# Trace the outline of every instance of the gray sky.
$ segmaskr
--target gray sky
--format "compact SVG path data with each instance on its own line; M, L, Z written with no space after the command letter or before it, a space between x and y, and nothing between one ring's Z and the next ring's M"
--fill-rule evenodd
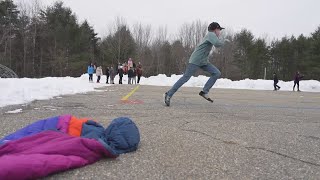
M191 22L199 19L204 22L210 22L214 21L218 22L221 26L237 32L243 28L250 30L256 37L267 37L270 41L274 38L280 38L286 35L291 36L292 34L296 36L301 34L308 35L316 30L320 23L320 0L218 0L147 0L62 0L66 6L70 7L77 16L80 23L86 18L100 36L106 35L108 30L107 26L113 23L116 17L123 17L129 25L139 22L152 25L153 29L157 29L160 26L167 26L168 32L171 36L178 32L180 26L184 23ZM56 0L40 0L44 6L52 4ZM15 0L16 2L22 0Z

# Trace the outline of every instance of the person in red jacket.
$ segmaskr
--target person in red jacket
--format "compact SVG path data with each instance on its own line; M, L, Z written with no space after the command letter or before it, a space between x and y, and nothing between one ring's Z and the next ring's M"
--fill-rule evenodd
M139 84L141 76L142 76L142 66L140 62L139 62L136 70L137 72L138 79L137 83Z
M128 72L128 67L126 61L123 65L123 71L126 76Z

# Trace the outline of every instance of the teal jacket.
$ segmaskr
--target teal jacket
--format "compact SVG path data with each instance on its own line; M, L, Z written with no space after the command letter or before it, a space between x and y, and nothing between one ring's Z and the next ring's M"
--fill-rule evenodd
M216 35L214 32L208 32L201 43L196 47L189 60L189 63L194 64L198 66L203 66L208 64L209 62L209 54L213 46L218 47L220 47L224 45L224 40L220 40Z

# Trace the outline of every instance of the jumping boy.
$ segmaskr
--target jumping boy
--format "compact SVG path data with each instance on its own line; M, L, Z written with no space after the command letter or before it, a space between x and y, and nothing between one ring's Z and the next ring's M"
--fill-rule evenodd
M209 62L209 55L211 50L213 46L220 47L224 45L225 40L219 40L220 33L223 28L216 22L212 22L208 27L208 32L201 43L196 47L189 60L189 64L187 65L186 70L182 77L175 83L171 89L164 94L164 101L165 105L170 106L170 99L179 88L188 81L195 72L200 68L205 71L209 72L211 76L205 85L203 89L199 94L201 96L212 103L213 101L208 95L209 91L219 77L220 77L221 73L218 68L217 68Z

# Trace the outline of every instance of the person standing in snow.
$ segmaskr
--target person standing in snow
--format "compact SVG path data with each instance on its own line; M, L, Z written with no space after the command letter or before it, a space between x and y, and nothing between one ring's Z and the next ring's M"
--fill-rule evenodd
M123 69L124 75L127 75L128 71L128 66L126 62L123 64Z
M299 86L299 84L300 80L304 77L299 73L301 72L297 71L294 77L294 82L293 91L295 91L295 87L297 84L297 91L300 91Z
M110 84L114 84L115 72L112 66L111 67L109 71L110 75Z
M122 80L124 72L123 74L123 68L121 65L118 69L119 79L119 84L122 84Z
M136 84L136 77L137 75L136 68L133 68L133 75L132 80L132 84Z
M103 75L102 68L102 66L98 66L100 67L97 67L96 72L97 79L97 83L100 83L101 76Z
M279 88L281 87L277 85L279 80L278 79L277 75L274 71L273 75L274 85L274 91L281 89Z
M128 71L132 66L133 68L133 63L132 58L129 58L128 63Z
M93 82L93 79L94 67L93 63L90 63L87 69L87 72L89 76L89 82Z
M209 55L214 45L216 47L220 47L224 45L225 40L219 39L220 33L223 28L216 22L212 22L208 27L208 32L200 44L196 47L189 60L189 63L186 68L185 72L181 78L175 83L171 89L164 94L164 102L166 106L170 106L170 100L176 91L191 78L192 75L200 68L205 71L209 72L211 76L204 86L203 90L198 94L212 103L214 101L210 98L209 98L208 94L211 88L215 83L218 78L220 77L221 73L218 68L217 68L209 62Z
M133 67L131 67L128 71L128 84L132 84L133 80L132 79L134 75Z
M109 81L110 72L109 74L109 67L106 67L106 84L109 84L108 80Z
M137 82L139 84L141 76L142 76L142 66L140 62L139 62L136 70L137 72L138 79Z

